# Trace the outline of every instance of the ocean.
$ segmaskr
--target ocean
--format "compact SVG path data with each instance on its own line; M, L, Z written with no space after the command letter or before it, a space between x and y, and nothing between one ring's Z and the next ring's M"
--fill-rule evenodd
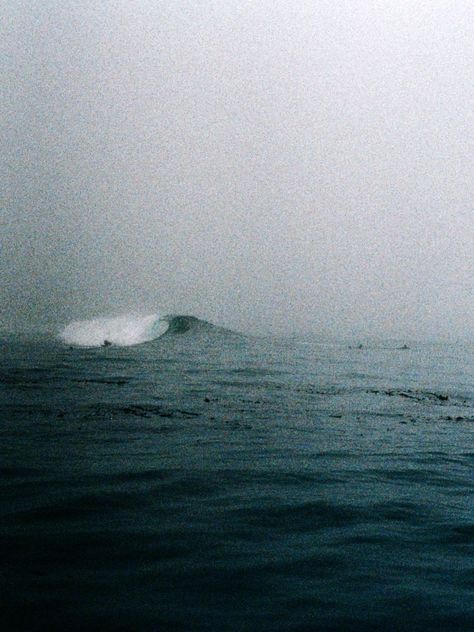
M129 339L102 348L102 328L89 347L84 323L63 338L4 336L1 342L0 371L0 625L2 630L313 631L474 630L474 346L409 342L367 341L362 345L322 341L316 337L266 338L234 333L188 317L174 317L152 337L133 325L126 331L144 344L128 345ZM124 332L121 322L107 334L109 338Z

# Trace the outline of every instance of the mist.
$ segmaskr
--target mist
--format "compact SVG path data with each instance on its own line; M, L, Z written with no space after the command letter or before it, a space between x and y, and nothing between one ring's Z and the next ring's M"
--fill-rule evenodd
M133 311L194 314L217 324L258 332L472 338L474 323L474 242L472 141L474 129L474 7L469 0L359 1L159 1L4 1L1 9L2 171L0 328L25 328Z

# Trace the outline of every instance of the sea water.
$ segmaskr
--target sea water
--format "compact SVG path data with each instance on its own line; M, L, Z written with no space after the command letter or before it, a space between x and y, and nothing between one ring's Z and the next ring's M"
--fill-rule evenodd
M168 332L152 341L131 346L79 347L53 338L37 340L6 337L1 341L0 486L0 622L2 630L289 630L474 630L474 347L412 342L406 350L400 342L372 341L362 347L312 338L272 339L233 334L192 319L170 320Z

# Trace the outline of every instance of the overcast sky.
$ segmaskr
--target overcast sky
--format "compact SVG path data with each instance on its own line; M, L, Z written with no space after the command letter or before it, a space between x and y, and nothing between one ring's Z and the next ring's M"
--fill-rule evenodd
M8 327L154 309L196 315L226 326L262 331L308 331L329 333L472 337L474 329L474 3L470 0L214 0L4 0L1 7L2 193L0 271L1 322Z

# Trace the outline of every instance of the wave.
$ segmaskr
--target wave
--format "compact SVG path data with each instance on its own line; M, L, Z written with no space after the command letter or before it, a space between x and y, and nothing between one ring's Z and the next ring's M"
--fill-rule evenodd
M65 344L81 347L120 346L130 346L152 341L164 335L179 334L184 334L190 331L199 332L207 332L212 330L230 333L234 333L193 316L185 315L170 315L162 316L157 313L145 316L135 316L131 315L116 317L108 317L71 322L58 336Z

